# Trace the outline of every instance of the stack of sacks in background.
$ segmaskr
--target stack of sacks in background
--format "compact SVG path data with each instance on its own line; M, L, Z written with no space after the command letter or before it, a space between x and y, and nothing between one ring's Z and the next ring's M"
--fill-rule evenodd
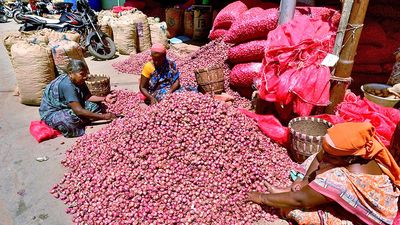
M100 29L109 36L112 37L116 45L119 54L125 55L134 54L148 50L152 44L157 43L168 44L167 33L167 27L165 22L161 22L158 18L147 17L144 13L136 9L126 10L122 11L117 14L110 10L102 10L98 16L98 24L100 25Z
M259 7L251 8L247 10L247 6L239 0L222 9L214 21L213 28L209 37L211 39L222 38L225 42L235 44L228 52L228 59L234 65L230 74L230 84L243 96L250 97L252 92L252 86L254 82L259 76L261 67L261 63L264 56L264 50L267 44L268 33L277 27L279 14L278 8L271 8L263 9ZM305 15L328 22L329 20L331 28L336 30L340 19L340 13L333 9L322 7L296 7L295 16ZM273 4L268 4L263 7L277 6Z
M400 48L400 2L396 0L376 0L378 1L369 4L364 26L361 35L353 69L353 74L354 82L353 86L355 90L359 90L359 86L365 83L369 83L373 82L378 83L385 83L387 80L392 70L395 60L394 53L399 46Z
M148 17L149 29L150 27L151 43L152 45L156 43L160 43L166 46L168 45L167 30L167 26L166 22L160 22L160 20L157 16L157 18L152 17Z
M66 66L72 58L84 60L82 49L79 44L80 38L79 34L70 32L66 33L57 32L47 29L37 31L18 34L14 33L6 36L3 42L10 55L12 64L16 75L17 85L16 95L19 95L20 103L28 105L40 105L42 94L45 87L49 83L56 77L55 66L61 72L65 72Z

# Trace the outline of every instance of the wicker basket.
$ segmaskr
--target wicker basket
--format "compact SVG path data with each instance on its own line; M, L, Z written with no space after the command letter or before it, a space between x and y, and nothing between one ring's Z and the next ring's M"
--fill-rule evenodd
M215 68L201 69L195 71L196 80L200 89L201 93L221 94L224 90L224 76L223 69L220 67L213 67Z
M325 120L317 118L309 117L299 117L291 120L288 126L290 130L291 138L291 153L293 157L297 162L301 163L311 155L320 151L322 147L322 142L323 138L329 128L333 125Z
M87 81L86 79L86 83L92 95L99 96L103 96L103 97L110 93L110 80L109 76L103 75L91 74L92 75L89 75Z

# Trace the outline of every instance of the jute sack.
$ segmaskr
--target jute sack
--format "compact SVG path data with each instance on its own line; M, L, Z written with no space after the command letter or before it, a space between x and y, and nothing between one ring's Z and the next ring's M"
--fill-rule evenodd
M67 69L69 62L73 59L82 60L80 61L85 61L84 56L82 49L79 44L73 41L68 40L64 39L65 40L61 40L49 42L49 47L51 48L52 54L53 59L59 74L68 73Z
M74 41L79 44L80 42L80 35L76 32L71 31L63 32L59 32L51 30L47 35L50 42L60 40L65 39L69 40Z
M100 27L100 30L106 34L111 38L113 39L113 32L110 24L114 19L113 17L108 16L104 16L101 21L100 19L98 23Z
M134 23L126 20L116 20L111 23L111 26L113 31L114 41L119 53L123 55L128 55L132 53L137 53L137 38L136 27Z
M167 26L166 22L159 22L159 19L157 20L153 18L151 18L147 21L149 21L149 25L151 37L151 44L159 43L165 45L163 46L167 46L168 45L167 30Z
M16 76L20 97L20 103L28 105L40 105L43 92L47 84L48 84L55 78L54 67L54 62L52 56L50 47L42 44L34 44L26 42L18 42L11 47L11 60Z
M18 32L14 32L16 33L12 33L5 35L4 40L3 38L3 43L9 55L10 57L11 55L11 49L12 45L16 43L21 41L25 41L25 40L28 36L28 35Z
M128 21L135 24L136 28L137 37L138 43L137 51L140 52L144 51L150 48L151 46L151 38L149 26L147 18L147 16L140 11L139 10L135 10L131 12L133 13L126 14L120 17L118 21Z

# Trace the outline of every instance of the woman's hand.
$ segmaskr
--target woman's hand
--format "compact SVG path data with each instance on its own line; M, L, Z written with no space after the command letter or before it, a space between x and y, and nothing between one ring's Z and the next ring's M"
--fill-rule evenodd
M246 197L245 202L252 202L258 204L263 204L263 196L264 194L260 192L249 192Z
M104 119L107 120L113 120L117 118L117 116L113 113L104 113L106 114L102 114L104 115Z
M150 100L151 105L157 104L158 102L156 98L155 97L151 97Z
M108 94L105 98L105 102L110 103L115 103L117 95L112 93Z
M292 183L291 188L290 186L292 192L296 192L301 190L304 186L308 185L308 181L307 178L303 178L305 179L297 179Z

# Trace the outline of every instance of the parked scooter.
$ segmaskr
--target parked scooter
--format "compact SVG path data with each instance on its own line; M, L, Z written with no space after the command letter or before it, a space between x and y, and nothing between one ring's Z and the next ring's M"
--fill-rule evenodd
M11 8L13 8L13 10L12 12L14 21L20 24L22 24L23 23L22 16L26 14L32 14L33 12L31 7L30 4L22 2L21 0L15 0L15 1L12 5L11 3Z
M0 23L6 23L8 21L7 14L5 10L4 4L5 2L4 0L0 0Z
M77 11L74 13L64 11L61 15L60 19L50 19L34 15L25 15L23 16L25 23L20 29L20 31L27 31L38 30L46 28L61 32L69 31L70 30L78 32L81 36L81 46L86 47L91 54L95 57L103 60L112 58L115 54L116 50L116 46L112 39L102 32L101 32L97 23L97 16L92 9L91 9L87 0L77 0Z
M9 6L5 4L4 4L4 0L3 3L0 3L1 4L3 4L2 7L3 5L3 9L7 17L7 18L12 19L13 17L13 9Z

